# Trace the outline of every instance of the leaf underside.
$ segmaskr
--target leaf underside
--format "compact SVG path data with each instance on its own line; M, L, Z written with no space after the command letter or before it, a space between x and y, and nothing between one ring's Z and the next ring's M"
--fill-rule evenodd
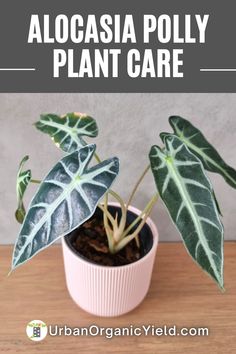
M30 183L31 177L31 170L22 171L25 163L29 158L30 157L26 156L21 160L19 167L17 175L16 185L17 205L17 209L15 212L15 216L18 222L21 223L23 222L25 215L25 209L23 201L23 198L28 185Z
M49 135L57 146L67 153L73 152L86 145L86 143L83 139L84 136L91 137L96 137L98 134L98 128L95 120L91 117L85 114L79 113L68 113L64 116L59 116L55 114L45 114L40 116L40 120L35 123L36 128L41 131Z
M36 194L31 203L18 237L13 254L12 270L23 263L59 238L69 233L80 225L93 215L99 201L104 195L110 187L117 175L119 170L119 162L117 158L108 159L90 168L88 166L96 149L96 145L88 145L68 155L67 155L56 164L42 182Z
M188 147L202 162L206 170L216 173L220 174L231 187L236 188L236 170L234 169L225 162L213 146L209 143L201 132L187 120L181 117L177 116L171 116L169 119L170 124L173 128L174 132Z
M192 257L200 266L204 270L223 288L223 227L221 222L219 216L211 185L205 173L201 162L187 147L179 138L172 134L166 134L163 138L165 146L164 151L157 146L152 147L149 155L153 174L159 194L165 204L174 223L181 235L185 246L187 250Z

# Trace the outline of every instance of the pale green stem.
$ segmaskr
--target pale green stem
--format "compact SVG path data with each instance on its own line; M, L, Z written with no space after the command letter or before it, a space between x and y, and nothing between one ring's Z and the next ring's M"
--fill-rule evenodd
M108 194L105 195L104 206L103 217L104 225L106 233L108 239L109 249L111 253L115 253L114 246L116 242L115 236L115 232L117 229L117 214L115 218L114 219L111 215L112 219L112 225L113 229L110 228L108 221L108 217L109 213L108 208Z
M153 196L156 197L156 198L155 202L153 198L153 202L150 207L150 208L145 215L142 220L142 221L137 228L132 234L127 236L121 240L117 246L115 248L115 252L117 252L121 250L123 248L130 242L135 238L136 238L139 233L145 224L148 217L149 216L152 209L155 203L156 199L157 201L157 196Z
M39 184L42 182L40 180L32 179L29 181L32 183Z
M107 216L112 225L113 227L114 225L114 219L113 217L108 210L105 210L104 205L100 204L98 204L98 208L99 208L104 212L102 213L106 213Z
M144 218L143 218L141 223L140 223L138 227L133 234L127 236L121 240L115 248L116 253L117 252L121 250L123 248L130 242L135 238L136 238L138 234L141 230L144 225L149 214L146 214Z
M145 208L139 215L129 226L125 231L123 235L123 239L132 229L143 217L145 214L149 212L149 209L153 209L152 208L156 202L158 198L158 193L156 193L151 199L148 203Z
M150 169L150 165L148 165L145 169L135 185L133 191L132 191L126 206L126 208L127 210L129 205L130 205L133 198L138 188L145 176L149 170Z
M116 236L118 242L120 238L124 231L126 224L127 212L126 207L123 200L118 194L111 190L110 189L109 194L110 194L119 202L121 209L121 218L119 224L119 226L117 230L117 234Z
M121 218L119 223L119 227L115 229L116 233L115 238L117 242L121 239L120 238L124 231L126 223L127 212L124 201L123 200L117 193L112 190L109 190L108 193L114 197L119 203L121 208ZM95 152L94 156L98 163L102 162L101 161L100 157ZM104 209L107 210L107 208Z
M111 253L114 253L114 246L113 233L109 225L108 220L108 214L106 213L107 209L108 200L108 196L106 193L105 198L104 205L103 220L106 233L108 241L109 249Z

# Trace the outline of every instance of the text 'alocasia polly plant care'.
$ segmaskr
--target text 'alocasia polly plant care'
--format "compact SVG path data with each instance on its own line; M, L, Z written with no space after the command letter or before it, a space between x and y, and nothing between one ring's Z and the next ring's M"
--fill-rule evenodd
M223 274L223 228L220 211L211 182L206 174L206 170L221 174L229 185L236 189L236 171L225 163L213 146L208 142L201 132L188 121L178 116L172 116L168 119L174 133L160 133L163 146L152 146L149 153L149 162L135 185L128 201L124 201L111 187L119 172L119 161L116 157L101 161L94 144L87 145L85 137L92 138L98 136L98 128L95 120L87 115L79 113L70 113L63 116L52 114L41 115L40 120L35 124L37 129L49 135L57 146L66 154L48 173L42 181L33 179L30 170L24 170L24 164L29 157L25 156L20 164L17 179L17 187L18 207L15 216L22 226L13 252L12 269L17 267L51 244L62 237L65 257L71 257L71 270L67 275L67 282L73 288L76 280L70 278L70 273L74 273L79 257L82 267L89 267L88 272L97 273L96 264L101 257L130 257L129 253L135 250L135 256L125 263L99 266L104 273L109 268L126 269L123 282L119 287L127 288L127 284L135 277L127 275L128 270L136 264L143 267L152 247L148 247L144 253L136 251L145 245L145 237L140 237L143 229L148 223L153 232L149 218L151 211L158 198L161 198L182 238L184 245L194 261L217 282L220 288L224 289ZM150 170L153 175L157 190L142 212L132 211L131 202L142 180ZM74 235L75 230L83 230L83 235L80 235L80 244L85 236L90 248L99 254L92 261L79 256L79 252L70 253L73 246L68 245L70 235ZM23 197L29 182L40 183L26 213L23 201ZM93 233L92 224L97 232L103 233L103 241L99 244ZM115 315L123 311L104 312L96 310L90 312L103 315ZM97 224L93 219L99 210L102 218L102 223ZM92 287L86 284L90 274L83 268L85 286ZM108 200L111 196L117 204L114 211ZM96 281L97 293L102 292L100 284ZM153 259L148 267L152 269ZM128 304L126 309L131 309L132 305ZM134 247L127 250L132 242ZM137 297L137 305L142 299ZM85 309L89 311L88 306L84 304ZM130 221L129 213L133 215ZM79 283L80 289L84 285Z

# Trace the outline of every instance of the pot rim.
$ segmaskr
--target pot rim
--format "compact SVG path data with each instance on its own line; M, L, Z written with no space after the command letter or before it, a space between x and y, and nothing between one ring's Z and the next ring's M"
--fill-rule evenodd
M106 266L91 262L88 260L82 257L77 253L73 250L73 248L68 246L67 242L65 240L66 235L62 237L62 242L63 246L67 248L69 250L73 257L77 258L81 262L86 264L93 268L95 267L98 268L110 270L114 271L117 270L126 268L130 268L134 267L142 262L143 262L154 253L158 245L159 239L159 234L157 228L155 224L149 216L146 221L146 223L149 227L151 231L153 239L153 243L151 248L147 254L138 260L129 264L117 266ZM142 212L137 208L129 205L128 210L129 210L137 215L138 215ZM119 206L119 204L115 202L109 202L108 205L113 206Z

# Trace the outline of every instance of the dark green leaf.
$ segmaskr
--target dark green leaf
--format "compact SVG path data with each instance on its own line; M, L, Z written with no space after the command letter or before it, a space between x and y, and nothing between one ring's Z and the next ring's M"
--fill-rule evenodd
M201 161L195 156L179 138L172 134L165 134L164 138L165 150L161 149L157 146L152 147L150 153L150 160L152 170L158 191L168 210L173 221L180 233L187 250L194 260L223 288L223 227L219 217L217 208L213 194L213 190L209 180L205 174Z
M209 143L201 132L187 120L181 117L177 116L173 116L169 118L170 125L173 127L174 132L188 147L202 162L204 166L208 171L220 174L231 187L236 188L236 170L229 166L222 158L213 146Z
M110 187L117 175L119 170L119 162L117 158L108 159L100 163L93 167L89 168L88 165L92 158L95 151L95 145L88 145L63 158L55 165L42 182L36 194L31 203L15 245L12 264L12 269L25 262L34 255L43 249L47 247L57 239L69 233L83 223L93 215L99 201L104 195Z
M96 137L98 134L98 128L95 120L91 117L85 114L79 113L68 113L63 116L59 116L55 114L49 114L41 115L39 121L35 123L37 129L49 135L57 146L67 153L70 153L86 145L86 143L83 139L84 136L92 137Z

